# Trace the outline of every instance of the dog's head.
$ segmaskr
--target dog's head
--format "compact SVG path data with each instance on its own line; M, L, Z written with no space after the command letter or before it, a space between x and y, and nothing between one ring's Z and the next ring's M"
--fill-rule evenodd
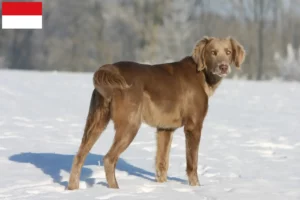
M243 46L233 38L223 38L205 37L198 41L193 49L192 56L194 60L198 65L197 70L200 71L206 68L210 72L221 77L223 77L229 74L231 70L230 64L234 63L234 65L239 69L245 58L245 52Z

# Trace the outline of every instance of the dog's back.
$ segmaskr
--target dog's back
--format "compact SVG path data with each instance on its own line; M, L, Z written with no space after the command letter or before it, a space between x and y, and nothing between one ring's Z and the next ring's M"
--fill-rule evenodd
M151 126L163 128L177 128L182 126L184 121L185 116L190 115L190 112L195 112L195 100L202 101L197 103L201 114L201 106L206 104L206 96L199 83L197 89L192 88L198 80L194 72L195 66L188 66L194 64L190 59L186 58L178 62L155 65L146 65L133 62L120 62L100 67L94 76L94 85L98 92L107 99L112 101L111 109L113 113L112 118L115 123L114 116L119 115L120 110L115 108L121 105L127 107L135 102L137 110L140 109L141 120ZM195 98L200 95L204 96L201 98Z

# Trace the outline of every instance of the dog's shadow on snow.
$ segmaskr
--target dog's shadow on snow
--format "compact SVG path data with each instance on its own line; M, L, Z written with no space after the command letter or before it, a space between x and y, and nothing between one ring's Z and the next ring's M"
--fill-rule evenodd
M68 182L62 180L61 171L65 171L70 173L71 167L73 161L74 155L70 155L50 153L35 153L27 152L13 155L9 157L9 160L16 162L23 163L29 163L42 170L46 174L52 177L54 183L58 183L66 187ZM155 182L155 173L142 169L127 162L123 159L119 158L116 168L116 170L127 172L129 176L130 175L145 179L151 181ZM103 155L99 155L90 153L87 157L83 166L80 179L81 181L85 181L88 186L91 186L95 184L95 178L91 178L93 171L85 166L90 165L99 165L103 166ZM182 179L174 177L168 177L168 180L176 181L182 183L186 184L186 181ZM107 184L103 182L97 184L101 184L107 186Z

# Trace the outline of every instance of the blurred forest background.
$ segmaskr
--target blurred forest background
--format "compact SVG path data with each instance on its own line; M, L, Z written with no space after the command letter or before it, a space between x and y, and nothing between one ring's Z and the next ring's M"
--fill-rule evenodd
M43 30L0 30L0 64L1 68L20 69L72 71L95 71L100 65L124 60L128 60L152 64L164 62L176 61L190 54L196 41L206 35L222 37L231 36L235 38L243 44L247 52L246 59L241 71L235 70L231 77L255 80L267 80L275 78L300 81L300 0L43 0Z

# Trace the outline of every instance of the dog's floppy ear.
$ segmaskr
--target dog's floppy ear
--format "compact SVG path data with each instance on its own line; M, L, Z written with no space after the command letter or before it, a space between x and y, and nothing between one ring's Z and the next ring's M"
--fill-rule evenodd
M232 46L232 62L234 62L234 63L237 68L240 68L241 64L244 62L245 56L245 51L243 47L239 42L232 38L229 38Z
M197 41L196 45L195 45L192 53L192 57L194 61L197 65L197 71L200 71L206 68L205 59L205 47L207 44L211 39L210 37L204 36L201 40Z

